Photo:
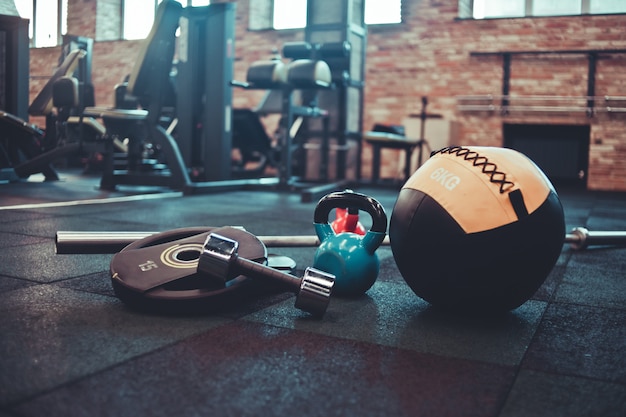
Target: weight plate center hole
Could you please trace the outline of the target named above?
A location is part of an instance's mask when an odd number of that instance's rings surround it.
[[[194,262],[198,260],[201,252],[199,250],[189,249],[188,248],[175,252],[174,257],[177,261],[184,262]]]

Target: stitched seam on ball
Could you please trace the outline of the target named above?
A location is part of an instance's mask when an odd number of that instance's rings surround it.
[[[496,164],[492,162],[489,162],[488,158],[480,155],[475,151],[459,146],[452,146],[450,147],[445,147],[439,150],[432,152],[431,156],[438,154],[442,154],[446,153],[452,155],[463,158],[464,160],[472,162],[473,166],[480,167],[482,172],[483,173],[489,176],[489,181],[495,184],[499,184],[499,192],[502,194],[514,188],[515,184],[511,181],[507,180],[506,173],[499,171]]]

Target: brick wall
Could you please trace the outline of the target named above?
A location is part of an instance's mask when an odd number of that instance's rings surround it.
[[[626,27],[623,15],[484,20],[459,20],[458,0],[404,0],[404,23],[393,27],[370,27],[368,38],[364,117],[364,131],[377,122],[399,124],[408,114],[420,111],[420,96],[429,96],[429,111],[442,114],[446,120],[455,121],[457,126],[454,144],[502,146],[502,123],[574,124],[591,125],[588,189],[626,191],[626,114],[599,114],[591,119],[583,113],[560,113],[518,112],[503,116],[496,112],[463,112],[458,110],[456,96],[480,94],[501,95],[502,59],[499,55],[473,56],[469,52],[539,50],[626,49]],[[585,96],[587,87],[587,60],[581,55],[558,55],[554,56],[518,55],[512,57],[510,95],[540,95]],[[239,0],[237,5],[235,78],[242,80],[250,63],[270,56],[272,48],[280,48],[284,42],[303,39],[303,31],[248,31],[249,10],[247,0]],[[113,104],[112,88],[131,70],[139,41],[107,41],[94,43],[93,76],[98,106]],[[598,60],[596,78],[596,95],[626,96],[626,55],[604,55]],[[94,37],[96,33],[95,22],[99,3],[112,0],[69,0],[68,28],[71,34]],[[59,52],[57,48],[31,49],[31,76],[48,76],[56,64]],[[263,93],[258,92],[234,90],[234,107],[254,107]],[[364,177],[369,176],[371,153],[366,146],[362,155]],[[31,98],[39,91],[41,80],[31,78]],[[399,158],[389,157],[386,164],[396,164]]]
[[[601,114],[589,119],[585,113],[557,113],[524,112],[502,116],[498,113],[469,113],[456,110],[455,95],[502,94],[502,58],[498,56],[470,56],[471,51],[490,51],[612,49],[626,49],[626,28],[623,15],[485,20],[457,20],[456,0],[443,1],[412,1],[407,9],[406,27],[384,31],[370,30],[368,41],[365,129],[375,122],[399,123],[405,115],[418,110],[418,98],[422,95],[429,95],[430,110],[458,123],[458,135],[453,142],[463,145],[502,145],[502,123],[535,123],[588,124],[591,128],[588,187],[592,189],[626,190],[625,150],[626,144],[626,114]],[[585,96],[587,85],[587,58],[581,55],[563,55],[551,56],[524,55],[512,57],[510,95],[540,95]],[[596,79],[596,95],[625,96],[626,55],[608,55],[598,59]],[[389,65],[389,60],[395,61],[395,65]]]

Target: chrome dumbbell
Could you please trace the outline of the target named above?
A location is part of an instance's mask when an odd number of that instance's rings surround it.
[[[203,246],[202,252],[198,260],[198,272],[208,277],[225,282],[238,276],[242,275],[252,278],[269,280],[281,283],[287,288],[296,294],[295,307],[317,316],[323,316],[327,309],[335,280],[334,275],[312,268],[307,268],[302,279],[294,276],[238,256],[238,242],[218,234],[212,233],[207,238]]]

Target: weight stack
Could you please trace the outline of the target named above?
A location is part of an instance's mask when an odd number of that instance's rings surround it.
[[[330,67],[336,89],[319,90],[318,101],[319,107],[329,112],[329,142],[331,166],[329,172],[330,180],[359,180],[361,173],[362,124],[363,114],[363,95],[367,31],[364,20],[364,0],[318,0],[307,2],[307,23],[305,31],[305,42],[321,45],[316,57],[327,62]],[[314,169],[318,164],[313,163],[320,155],[315,146],[308,146],[307,153],[308,166],[306,176],[311,179],[319,172]],[[308,122],[308,132],[322,132],[322,120],[311,118]]]
[[[200,7],[185,7],[180,22],[181,32],[178,45],[177,86],[177,114],[178,120],[176,140],[187,168],[198,173],[194,180],[207,181],[231,180],[232,116],[232,87],[229,82],[233,79],[234,64],[236,3],[216,3]]]

